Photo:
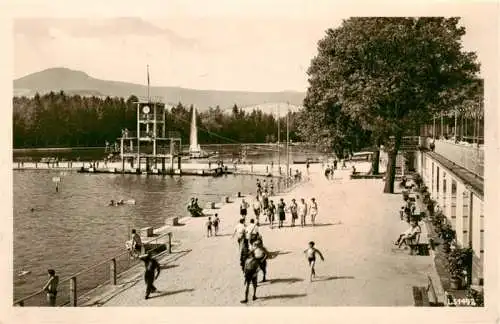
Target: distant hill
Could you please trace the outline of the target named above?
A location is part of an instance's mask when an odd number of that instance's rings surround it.
[[[51,68],[22,77],[14,81],[14,96],[33,96],[36,92],[45,93],[52,91],[58,92],[62,90],[69,94],[79,94],[83,96],[112,96],[128,98],[131,94],[142,98],[147,92],[147,87],[144,85],[115,81],[102,80],[94,78],[83,72],[62,68]],[[283,103],[288,102],[292,105],[301,105],[305,94],[301,92],[286,91],[280,92],[256,92],[234,91],[202,90],[189,89],[177,87],[151,87],[150,92],[151,97],[159,97],[166,103],[174,104],[180,102],[186,105],[194,105],[201,111],[219,105],[223,110],[232,107],[235,103],[240,107],[250,107],[279,102]]]

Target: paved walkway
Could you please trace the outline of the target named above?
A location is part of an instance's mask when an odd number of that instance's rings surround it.
[[[272,229],[264,225],[261,229],[266,247],[271,251],[280,252],[277,257],[269,261],[268,282],[259,285],[257,293],[258,300],[247,305],[270,306],[413,306],[412,286],[426,286],[427,274],[434,272],[431,256],[410,256],[407,250],[398,250],[393,243],[399,233],[408,226],[399,220],[398,212],[402,202],[401,195],[383,195],[383,180],[349,180],[349,170],[337,172],[334,180],[329,181],[324,178],[320,164],[311,166],[311,181],[282,196],[288,203],[292,197],[309,199],[314,196],[319,203],[318,226]],[[139,279],[136,284],[105,302],[105,306],[236,306],[243,297],[243,281],[236,242],[230,235],[239,217],[239,200],[218,210],[222,223],[222,236],[209,238],[204,237],[204,219],[191,218],[186,221],[186,225],[174,228],[174,238],[183,242],[179,249],[192,251],[167,264],[168,257],[158,261],[165,267],[155,285],[161,291],[148,300],[144,299],[145,284]],[[325,262],[317,261],[317,280],[309,283],[307,262],[303,253],[309,240],[314,240],[325,257]],[[358,165],[358,171],[368,167]]]

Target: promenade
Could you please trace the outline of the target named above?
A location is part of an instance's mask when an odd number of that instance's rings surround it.
[[[266,248],[278,255],[268,262],[268,282],[259,284],[256,301],[249,301],[249,306],[414,306],[412,286],[427,286],[427,275],[435,279],[432,256],[410,256],[407,250],[398,250],[393,243],[401,231],[408,225],[400,220],[398,212],[402,202],[401,194],[383,194],[383,180],[349,180],[350,169],[337,171],[334,180],[325,180],[321,164],[312,164],[310,172],[310,181],[273,200],[283,197],[288,204],[292,198],[309,200],[314,196],[319,204],[317,226],[297,227],[291,228],[287,217],[286,228],[278,229],[264,225],[260,228]],[[220,236],[207,238],[205,231],[206,218],[190,218],[183,220],[184,225],[171,228],[174,239],[174,252],[185,251],[158,258],[163,269],[155,285],[160,290],[148,299],[144,299],[145,285],[141,274],[128,284],[128,288],[102,299],[93,299],[95,305],[110,306],[239,306],[244,290],[237,245],[231,234],[239,218],[239,198],[232,203],[224,205],[217,211],[221,219]],[[308,266],[303,252],[311,240],[316,241],[316,247],[324,254],[325,262],[317,261],[317,278],[309,283]],[[358,171],[368,170],[368,163],[357,163]],[[248,216],[253,217],[251,209]]]

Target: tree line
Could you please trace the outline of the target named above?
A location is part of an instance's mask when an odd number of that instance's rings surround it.
[[[99,147],[104,146],[106,142],[113,143],[121,134],[122,129],[136,131],[137,105],[138,98],[132,94],[128,99],[113,97],[100,98],[75,95],[69,96],[62,91],[48,93],[43,95],[37,94],[32,98],[24,97],[13,97],[13,148],[85,147]],[[249,143],[264,143],[275,142],[278,137],[278,120],[271,114],[264,113],[257,109],[249,113],[240,108],[235,104],[230,112],[225,112],[219,106],[210,108],[206,111],[201,112],[197,109],[198,142],[202,144]],[[193,107],[179,103],[166,113],[167,130],[180,132],[183,143],[189,143],[191,115]],[[290,131],[290,139],[294,141],[300,140],[297,134],[297,126],[298,120],[297,113],[290,113],[289,117]],[[281,116],[280,121],[281,125],[280,132],[281,142],[286,141],[286,116]]]

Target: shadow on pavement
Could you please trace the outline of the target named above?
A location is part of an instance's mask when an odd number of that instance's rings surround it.
[[[167,264],[165,265],[160,265],[160,269],[169,269],[174,268],[180,266],[177,264]]]
[[[290,254],[292,252],[288,251],[270,251],[268,257],[269,259],[273,259],[280,255]]]
[[[304,279],[298,278],[275,278],[277,279],[272,279],[266,280],[270,283],[268,284],[281,283],[294,283],[304,281]]]
[[[355,277],[351,276],[329,276],[325,277],[318,277],[313,280],[314,281],[327,281],[331,280],[346,279],[355,279]]]
[[[279,295],[275,295],[258,297],[258,300],[264,300],[281,299],[290,299],[304,297],[308,295],[306,294],[283,294]]]
[[[224,237],[231,236],[233,235],[228,233],[226,234],[220,234],[214,235],[217,237]]]
[[[191,292],[195,290],[193,289],[181,289],[179,290],[163,292],[158,293],[149,297],[149,299],[155,298],[172,295],[187,292]]]

